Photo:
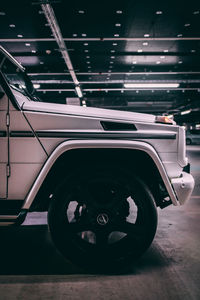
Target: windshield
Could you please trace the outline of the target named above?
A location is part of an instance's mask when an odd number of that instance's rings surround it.
[[[16,89],[20,91],[22,93],[26,95],[29,95],[29,86],[30,84],[27,79],[24,72],[18,67],[14,64],[7,58],[4,56],[1,62],[1,71],[5,77],[8,83],[11,87]]]
[[[21,68],[16,65],[5,56],[1,54],[1,56],[0,69],[10,87],[16,89],[33,100],[35,100],[33,96],[33,92],[34,92],[32,84],[30,80],[26,74]]]

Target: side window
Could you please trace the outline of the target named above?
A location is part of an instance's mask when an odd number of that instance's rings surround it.
[[[2,99],[5,93],[4,92],[1,86],[1,83],[0,86],[0,101]]]
[[[3,98],[4,94],[5,94],[1,85],[1,81],[0,84],[0,100]],[[3,61],[3,56],[1,52],[0,54],[0,68],[1,68]]]
[[[26,86],[22,71],[16,66],[12,63],[6,58],[1,67],[1,70],[10,86],[13,87],[14,87],[20,90],[20,92],[24,93],[26,88]]]

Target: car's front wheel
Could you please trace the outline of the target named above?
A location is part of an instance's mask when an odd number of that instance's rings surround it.
[[[48,215],[49,228],[54,242],[56,246],[65,257],[73,262],[90,270],[103,271],[121,271],[145,252],[150,245],[154,237],[157,226],[157,211],[153,197],[147,186],[139,179],[130,172],[123,169],[112,166],[100,167],[96,166],[87,170],[86,172],[75,172],[65,179],[58,188],[50,205]]]

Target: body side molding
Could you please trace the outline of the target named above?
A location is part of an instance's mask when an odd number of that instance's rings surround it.
[[[43,182],[51,168],[57,159],[62,154],[67,151],[84,148],[110,148],[114,148],[136,150],[140,150],[146,152],[152,159],[156,165],[162,178],[164,182],[169,195],[174,205],[178,205],[177,198],[171,186],[168,176],[162,163],[158,155],[152,146],[144,142],[137,141],[113,140],[68,140],[59,145],[52,153],[45,163],[33,185],[25,199],[22,209],[29,209]]]

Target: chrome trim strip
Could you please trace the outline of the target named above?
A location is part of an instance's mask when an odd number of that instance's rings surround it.
[[[46,130],[48,131],[35,131],[36,135],[41,138],[74,138],[78,139],[87,138],[108,139],[106,138],[113,139],[166,139],[176,139],[176,133],[167,132],[160,134],[162,133],[155,133],[153,134],[149,132],[130,132],[130,130],[116,130],[119,132],[89,132],[85,133],[64,131],[50,131]],[[13,131],[9,133],[11,137],[34,137],[33,133],[29,131]],[[121,134],[120,131],[124,131]]]
[[[10,219],[17,219],[18,215],[0,215],[0,220],[2,220],[7,219],[5,220]]]
[[[0,227],[3,226],[1,227],[5,226],[12,225],[16,222],[4,222],[0,223]]]
[[[7,136],[7,132],[5,131],[0,131],[0,137],[6,137]]]

